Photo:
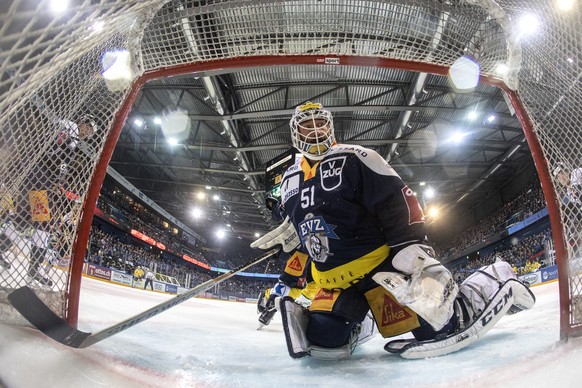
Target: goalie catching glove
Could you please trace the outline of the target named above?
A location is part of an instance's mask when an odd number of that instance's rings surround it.
[[[287,215],[280,226],[268,233],[264,236],[251,243],[250,247],[265,250],[270,249],[280,244],[285,252],[291,252],[300,244],[300,240],[294,226]]]

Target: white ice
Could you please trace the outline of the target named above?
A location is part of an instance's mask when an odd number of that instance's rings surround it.
[[[10,388],[29,387],[299,387],[367,387],[372,386],[395,387],[582,387],[582,339],[571,339],[568,343],[559,342],[558,282],[531,288],[537,297],[536,306],[531,310],[505,317],[480,341],[459,352],[441,357],[419,360],[406,360],[382,350],[386,340],[379,336],[357,348],[350,360],[327,362],[306,358],[295,361],[288,356],[279,316],[259,332],[255,305],[242,303],[200,299],[191,299],[151,319],[86,349],[72,349],[53,341],[34,329],[0,324],[0,384]],[[79,330],[94,332],[98,331],[164,300],[170,296],[110,284],[85,278],[82,285]]]

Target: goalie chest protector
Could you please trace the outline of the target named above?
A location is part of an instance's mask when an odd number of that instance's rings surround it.
[[[297,155],[294,164],[287,169],[283,176],[281,187],[281,200],[285,214],[289,216],[300,236],[302,247],[310,256],[318,270],[325,271],[363,257],[386,244],[391,246],[405,242],[425,239],[424,216],[416,197],[387,162],[376,151],[353,145],[335,145],[321,161],[311,166],[301,154]]]

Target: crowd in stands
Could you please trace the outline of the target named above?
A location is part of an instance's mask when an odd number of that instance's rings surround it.
[[[109,234],[94,225],[92,231],[89,261],[99,265],[116,269],[131,274],[136,266],[153,269],[156,273],[175,278],[183,287],[192,287],[218,275],[218,274],[187,262],[176,256],[166,254],[142,242],[138,242],[128,234]],[[121,213],[123,220],[130,227],[137,230],[162,243],[176,253],[185,253],[210,266],[226,269],[236,268],[257,255],[257,251],[240,249],[233,251],[206,248],[199,243],[192,244],[179,238],[160,217],[118,190],[104,189],[99,198],[98,207],[108,214]],[[487,217],[457,236],[453,240],[435,247],[439,257],[452,258],[471,247],[486,241],[492,236],[515,222],[519,222],[545,207],[544,197],[540,187],[532,184],[524,189],[518,196]],[[488,255],[476,257],[461,265],[450,266],[456,280],[461,281],[479,267],[492,263],[499,257],[511,264],[516,272],[521,274],[529,272],[544,264],[544,248],[552,237],[549,229],[541,233],[528,237],[508,246],[501,245]],[[275,281],[271,278],[235,276],[220,284],[211,291],[220,294],[241,297],[256,297],[260,291]],[[282,271],[283,261],[270,259],[249,268],[246,272],[265,274],[277,274]]]
[[[148,249],[141,243],[136,241],[132,242],[133,237],[107,233],[96,226],[92,226],[88,261],[94,264],[118,270],[132,275],[137,266],[151,269],[158,275],[165,275],[176,279],[181,286],[190,288],[202,283],[218,275],[200,267],[186,262],[176,257],[173,259],[163,254],[154,248]],[[212,291],[220,295],[226,294],[239,297],[256,297],[261,290],[273,283],[273,279],[236,276],[220,284]],[[274,262],[268,261],[261,267],[255,266],[248,270],[257,273],[263,273],[267,270],[267,266]]]
[[[451,266],[451,271],[458,282],[463,280],[477,269],[483,266],[491,264],[499,258],[511,264],[515,272],[520,275],[532,272],[543,266],[551,264],[551,253],[548,248],[551,244],[551,231],[549,228],[541,232],[518,241],[510,242],[509,246],[499,246],[490,253],[486,255],[470,259],[467,263],[459,266]]]
[[[452,258],[471,247],[487,241],[490,237],[500,232],[511,224],[522,221],[545,207],[545,201],[540,185],[531,185],[528,186],[518,194],[516,198],[505,204],[494,213],[486,217],[456,236],[450,241],[433,245],[439,258]]]
[[[130,198],[119,190],[104,188],[101,192],[96,206],[107,214],[119,215],[121,213],[124,222],[130,227],[143,233],[154,240],[162,243],[173,251],[195,256],[200,257],[200,261],[204,262],[203,248],[198,240],[193,244],[178,237],[167,224],[164,227],[164,221],[153,212]],[[211,265],[211,263],[205,263]]]

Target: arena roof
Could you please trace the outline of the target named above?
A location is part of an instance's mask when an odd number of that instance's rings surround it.
[[[289,120],[295,106],[307,101],[318,101],[333,112],[337,140],[341,143],[357,144],[374,149],[386,158],[427,207],[431,204],[442,209],[461,205],[468,210],[477,207],[533,163],[520,124],[509,108],[500,89],[482,83],[468,93],[456,91],[448,77],[397,69],[340,65],[290,65],[208,71],[155,80],[144,86],[123,129],[110,164],[150,198],[198,232],[205,234],[216,226],[224,225],[234,236],[253,239],[255,232],[264,233],[275,225],[264,205],[265,163],[291,148]],[[191,210],[196,206],[203,208],[206,215],[199,221],[192,219]],[[186,131],[176,131],[176,124],[187,116],[189,120]],[[426,198],[424,192],[430,186],[436,194],[433,199]],[[204,200],[196,198],[199,191],[208,194]],[[168,143],[172,136],[176,145]]]

